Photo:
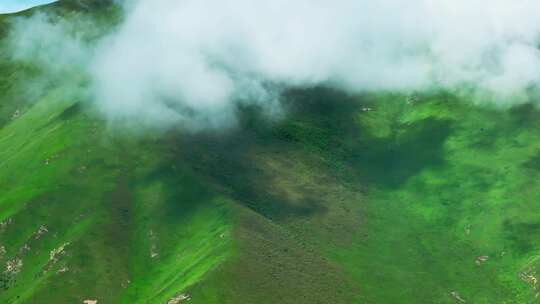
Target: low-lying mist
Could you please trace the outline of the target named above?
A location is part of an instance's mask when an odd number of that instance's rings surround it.
[[[291,87],[331,86],[351,93],[388,91],[409,92],[439,88],[453,90],[469,89],[502,105],[526,101],[526,93],[540,83],[540,2],[527,0],[458,0],[452,1],[406,0],[299,0],[295,1],[203,0],[133,0],[123,4],[124,18],[117,28],[97,41],[88,42],[66,22],[52,21],[41,14],[15,21],[10,38],[13,55],[19,60],[38,61],[53,74],[75,67],[90,77],[89,92],[95,105],[112,121],[132,121],[156,127],[182,126],[191,129],[223,128],[235,124],[235,110],[238,104],[258,104],[269,115],[280,115],[279,101],[281,90]]]

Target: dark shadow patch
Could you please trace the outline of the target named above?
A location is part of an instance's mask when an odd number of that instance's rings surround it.
[[[190,214],[204,203],[208,202],[215,196],[215,192],[201,183],[196,176],[192,176],[183,170],[178,170],[179,166],[184,167],[180,162],[177,164],[166,159],[163,164],[144,178],[144,179],[138,182],[144,184],[149,184],[157,182],[161,183],[165,187],[164,196],[164,204],[161,205],[163,218],[173,221],[177,221],[178,219]]]
[[[495,144],[498,138],[504,135],[500,130],[493,128],[488,129],[486,128],[480,128],[475,132],[473,132],[473,137],[470,141],[469,147],[476,149],[487,150],[495,148]]]
[[[283,219],[291,216],[302,217],[325,212],[325,209],[317,198],[311,198],[309,192],[305,194],[306,202],[302,204],[292,204],[285,195],[270,194],[266,189],[277,176],[272,176],[254,167],[246,153],[255,146],[278,153],[300,148],[323,157],[323,162],[339,174],[344,170],[351,170],[353,177],[361,184],[376,184],[388,187],[397,187],[426,168],[441,165],[444,161],[444,143],[452,131],[452,121],[429,118],[407,125],[397,124],[393,126],[393,136],[381,139],[361,130],[355,119],[362,107],[369,103],[360,97],[353,97],[339,91],[324,88],[290,90],[284,95],[283,104],[288,114],[286,119],[277,123],[267,122],[248,109],[240,113],[242,127],[229,134],[216,136],[211,134],[192,136],[188,139],[182,138],[178,144],[181,148],[177,151],[180,161],[186,161],[204,176],[209,176],[221,186],[227,190],[231,196],[253,210],[271,219]]]
[[[260,146],[259,136],[256,131],[239,129],[226,135],[202,134],[187,136],[175,136],[172,140],[176,143],[169,153],[170,159],[165,162],[178,167],[184,167],[188,165],[201,179],[208,179],[217,188],[204,190],[223,192],[250,209],[272,220],[280,220],[290,217],[297,217],[308,216],[318,212],[324,212],[324,208],[320,206],[316,200],[307,200],[299,204],[292,204],[285,195],[277,195],[270,192],[269,187],[274,179],[279,178],[257,168],[248,153],[253,146]],[[284,143],[278,144],[281,149],[286,149]],[[271,141],[276,144],[275,140]]]
[[[342,91],[323,87],[313,87],[315,88],[303,89],[293,89],[286,92],[283,98],[283,105],[286,109],[288,111],[297,117],[308,116],[321,118],[322,117],[340,117],[345,120],[362,107],[360,106],[354,97]]]
[[[105,233],[106,239],[109,243],[107,248],[114,248],[120,252],[123,256],[127,256],[130,244],[129,240],[131,224],[133,216],[133,197],[126,177],[120,177],[114,190],[105,197],[104,202],[110,213],[110,221],[105,227]]]
[[[71,119],[81,112],[82,110],[82,106],[80,102],[77,102],[65,109],[57,118],[58,119],[63,120],[67,120]]]
[[[303,146],[324,152],[327,156],[331,154],[337,155],[341,158],[345,156],[344,151],[348,142],[357,140],[361,133],[355,120],[355,116],[361,111],[362,106],[368,102],[359,97],[353,97],[341,91],[318,87],[304,90],[291,90],[285,94],[284,106],[290,117],[275,127],[274,131],[275,136],[284,141],[301,143]]]
[[[533,223],[513,222],[515,221],[506,220],[503,224],[504,233],[507,240],[511,242],[513,248],[514,248],[522,254],[527,254],[536,249],[539,245],[531,236],[540,234],[540,223],[537,222]]]
[[[535,126],[540,126],[540,121],[538,118],[540,114],[540,111],[536,105],[532,103],[528,103],[515,106],[509,110],[512,120],[512,125],[518,128],[523,128]]]
[[[355,148],[357,155],[352,157],[351,162],[365,182],[375,183],[391,187],[397,187],[427,167],[441,166],[444,162],[443,145],[452,131],[451,121],[428,118],[409,125],[401,125],[394,129],[391,137],[382,139],[370,137],[368,134],[364,134]]]
[[[356,121],[357,116],[368,103],[360,97],[354,97],[333,89],[321,88],[294,89],[284,93],[283,102],[287,117],[277,122],[266,119],[256,106],[245,106],[238,109],[240,121],[239,127],[233,130],[220,132],[202,132],[195,134],[170,134],[162,145],[167,149],[164,164],[173,165],[179,168],[189,167],[200,179],[207,179],[216,187],[215,191],[223,192],[250,209],[271,220],[281,220],[291,217],[307,217],[327,211],[321,201],[306,190],[304,202],[292,201],[283,193],[268,190],[274,180],[281,178],[278,174],[259,169],[254,162],[253,156],[256,151],[288,155],[294,150],[314,155],[321,160],[321,165],[333,174],[342,175],[346,170],[351,171],[356,184],[377,184],[389,187],[397,187],[425,168],[444,163],[443,144],[452,131],[452,121],[429,118],[407,125],[395,124],[392,137],[382,139],[376,138],[361,129]]]
[[[453,121],[429,118],[409,124],[401,124],[396,121],[391,123],[392,135],[386,138],[377,138],[364,130],[356,123],[356,116],[365,108],[376,107],[377,103],[372,103],[360,97],[354,97],[338,91],[321,88],[317,88],[306,91],[294,91],[289,93],[286,105],[294,114],[294,118],[281,125],[278,134],[282,139],[296,141],[326,155],[329,162],[337,162],[352,168],[354,176],[359,179],[361,183],[376,184],[392,187],[397,187],[425,168],[442,165],[444,161],[443,145],[453,131]]]
[[[77,102],[66,108],[58,115],[53,119],[52,119],[40,127],[39,130],[42,130],[51,127],[51,126],[60,122],[64,122],[74,118],[78,115],[83,112],[83,107],[81,103]]]
[[[254,151],[265,151],[265,153],[287,153],[299,148],[313,146],[300,138],[288,138],[283,132],[282,125],[296,122],[303,123],[309,128],[318,130],[320,137],[309,134],[302,137],[329,142],[332,131],[340,127],[336,125],[327,133],[324,128],[331,128],[328,114],[343,110],[338,104],[333,104],[335,97],[325,98],[331,95],[342,95],[336,91],[323,89],[294,92],[297,96],[284,98],[284,105],[288,110],[288,116],[284,121],[275,121],[263,115],[261,109],[255,105],[238,107],[239,126],[233,130],[218,132],[200,132],[196,134],[171,134],[163,144],[168,149],[164,163],[181,168],[190,167],[196,176],[202,179],[207,179],[215,187],[214,191],[224,193],[248,208],[272,220],[283,220],[290,217],[307,217],[326,211],[320,200],[307,191],[303,196],[303,200],[294,202],[284,193],[273,191],[269,188],[281,176],[258,168],[253,157]],[[324,121],[323,126],[316,126],[314,123]],[[300,116],[311,118],[302,122]],[[313,104],[301,104],[305,101]],[[320,149],[328,149],[326,145]],[[301,96],[303,92],[308,96]]]
[[[531,157],[526,161],[523,163],[523,167],[528,168],[526,169],[540,170],[540,151],[537,151],[535,155]]]

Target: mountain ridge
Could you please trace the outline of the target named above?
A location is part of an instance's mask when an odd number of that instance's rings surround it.
[[[348,94],[328,87],[289,88],[281,99],[285,115],[275,120],[261,115],[257,105],[238,107],[238,126],[219,132],[208,131],[190,132],[177,129],[158,132],[125,128],[110,123],[94,108],[87,92],[88,77],[77,69],[35,93],[26,91],[43,69],[35,61],[12,59],[5,43],[9,30],[3,29],[0,56],[0,260],[0,302],[7,303],[178,303],[295,303],[526,303],[536,301],[539,242],[536,236],[540,221],[538,184],[540,140],[539,110],[532,104],[517,105],[508,110],[473,103],[475,96],[450,92]],[[38,12],[65,19],[94,18],[111,29],[118,23],[118,11],[108,2],[61,1],[16,15],[0,16],[3,23]]]

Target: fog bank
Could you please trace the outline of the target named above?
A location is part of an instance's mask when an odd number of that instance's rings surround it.
[[[92,79],[92,95],[97,106],[112,120],[133,120],[159,126],[183,125],[189,128],[219,128],[235,124],[235,108],[240,103],[257,103],[269,113],[278,113],[280,91],[286,87],[328,85],[353,93],[369,91],[417,91],[438,87],[448,89],[471,87],[484,94],[490,94],[495,102],[515,102],[528,89],[540,84],[540,2],[527,0],[459,0],[451,1],[407,0],[307,0],[287,1],[283,0],[261,1],[237,0],[134,0],[125,5],[125,20],[116,31],[106,37],[89,52],[77,52],[91,57],[85,66]],[[72,46],[74,37],[65,40]]]

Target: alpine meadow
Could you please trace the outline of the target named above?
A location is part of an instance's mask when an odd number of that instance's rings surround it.
[[[0,303],[167,304],[425,304],[437,303],[512,304],[540,303],[540,2],[528,0],[376,0],[259,0],[101,0],[0,1]]]

